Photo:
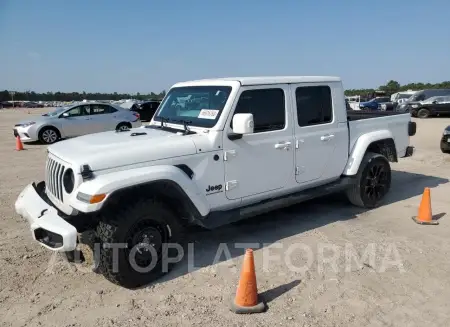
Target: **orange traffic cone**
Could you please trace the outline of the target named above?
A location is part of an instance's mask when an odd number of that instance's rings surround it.
[[[430,190],[427,186],[424,190],[424,191],[418,212],[418,216],[411,217],[416,223],[424,225],[439,225],[438,221],[434,220],[433,219],[432,215],[431,200]]]
[[[260,295],[258,295],[256,277],[253,253],[253,249],[247,249],[245,253],[244,260],[239,283],[235,297],[230,308],[234,313],[241,314],[260,313],[266,311],[266,305]]]
[[[19,151],[24,150],[24,148],[19,136],[17,136],[16,139],[16,150]]]

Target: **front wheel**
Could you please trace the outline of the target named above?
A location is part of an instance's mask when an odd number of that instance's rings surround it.
[[[374,208],[378,206],[390,189],[391,181],[391,170],[389,162],[383,155],[369,152],[365,154],[356,177],[355,184],[350,188],[346,192],[347,197],[352,204],[359,207],[368,208]]]
[[[60,137],[59,131],[55,128],[51,127],[44,127],[39,133],[39,139],[42,143],[47,144],[52,144],[56,142]]]
[[[430,111],[427,109],[421,108],[423,109],[420,109],[417,113],[417,117],[422,118],[428,118],[430,115]]]
[[[183,228],[175,215],[166,205],[153,199],[140,201],[122,210],[110,212],[111,217],[104,217],[97,227],[97,235],[100,241],[100,250],[99,271],[110,281],[125,288],[135,288],[149,283],[159,278],[170,271],[172,267],[177,260],[177,256],[183,254],[180,250],[183,234]]]

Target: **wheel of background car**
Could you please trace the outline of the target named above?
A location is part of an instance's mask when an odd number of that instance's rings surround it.
[[[354,183],[351,188],[347,190],[346,195],[350,202],[354,205],[365,208],[373,208],[377,207],[388,192],[391,184],[391,170],[389,162],[382,154],[367,152],[362,161]]]
[[[430,111],[428,109],[422,108],[423,109],[419,109],[417,113],[417,117],[422,118],[428,118],[430,115]]]
[[[131,125],[128,123],[122,122],[117,125],[116,130],[118,130],[122,131],[127,130],[131,128]]]
[[[52,127],[44,127],[39,133],[39,139],[42,143],[47,144],[51,144],[56,142],[60,138],[60,134],[58,130],[56,128]]]

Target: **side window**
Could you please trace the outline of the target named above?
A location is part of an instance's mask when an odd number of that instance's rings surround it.
[[[68,113],[70,117],[75,117],[84,116],[89,114],[89,111],[84,108],[89,106],[87,106],[81,105],[83,106],[78,106],[73,108],[66,112]]]
[[[285,113],[285,99],[284,90],[277,88],[272,89],[267,89],[249,90],[242,92],[239,99],[234,113],[249,113],[253,114],[254,120],[254,133],[285,129],[284,128],[286,124]]]
[[[91,115],[102,114],[106,114],[115,112],[117,110],[107,105],[97,104],[93,104],[95,105],[91,105]]]
[[[329,123],[332,121],[332,105],[331,90],[329,86],[308,86],[304,87],[299,87],[295,90],[298,123],[300,127]]]

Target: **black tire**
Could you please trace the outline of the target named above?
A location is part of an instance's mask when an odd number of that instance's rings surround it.
[[[428,118],[431,114],[429,110],[424,108],[422,108],[418,110],[417,115],[418,118]]]
[[[130,123],[122,122],[120,123],[116,126],[116,130],[122,130],[131,129],[132,127]]]
[[[39,141],[45,144],[51,144],[57,142],[60,138],[61,137],[60,133],[58,129],[54,127],[44,127],[39,133]]]
[[[370,209],[378,206],[389,191],[391,183],[391,170],[389,162],[383,155],[375,153],[369,152],[365,154],[360,166],[359,170],[356,176],[355,184],[347,190],[346,194],[349,201],[356,206]]]
[[[175,264],[167,262],[167,258],[176,258],[179,254],[177,249],[166,245],[176,243],[181,245],[184,237],[184,230],[174,213],[164,204],[154,199],[148,199],[139,201],[132,205],[127,205],[125,209],[112,211],[110,217],[102,218],[97,228],[97,235],[100,242],[99,272],[103,274],[105,278],[113,283],[126,288],[134,288],[151,283],[169,272]],[[120,243],[126,245],[121,248],[112,249],[110,245]],[[149,267],[153,264],[153,268],[146,271],[139,271],[136,267],[140,269]],[[156,265],[152,253],[158,254]],[[140,245],[141,254],[135,245]],[[151,239],[155,242],[150,245]],[[142,248],[148,248],[147,252]]]
[[[450,150],[445,149],[441,147],[441,152],[447,154],[449,154],[450,152]]]

